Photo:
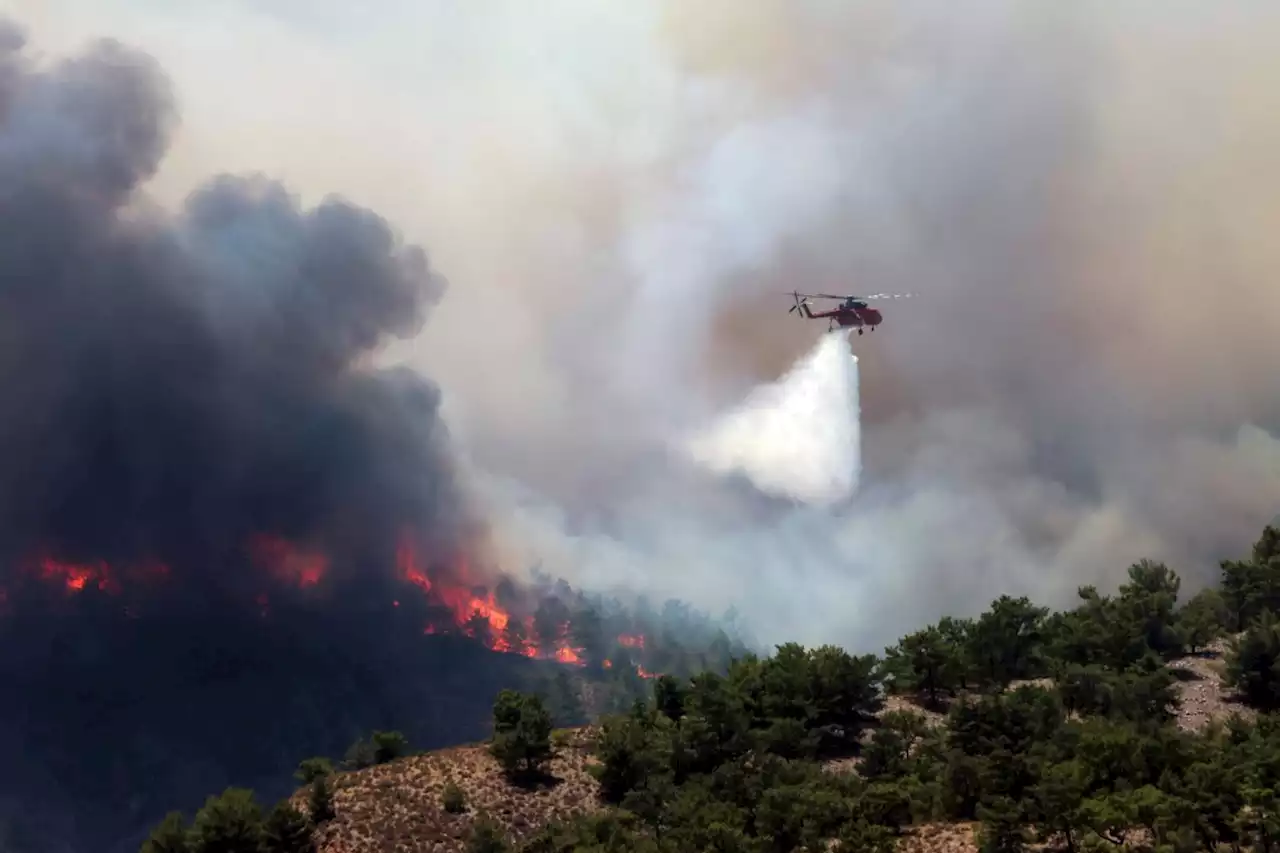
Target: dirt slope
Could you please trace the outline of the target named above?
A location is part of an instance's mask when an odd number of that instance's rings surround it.
[[[520,840],[548,821],[572,817],[597,808],[596,783],[586,770],[590,759],[587,729],[557,734],[557,754],[551,765],[552,785],[531,791],[515,788],[506,782],[500,769],[482,745],[458,747],[404,759],[338,777],[334,799],[337,817],[323,828],[318,853],[442,853],[462,850],[472,821],[483,811],[507,829],[509,839]],[[466,798],[466,812],[450,815],[442,806],[442,792],[450,780],[460,787]]]
[[[1184,730],[1196,730],[1204,727],[1212,720],[1224,718],[1235,712],[1250,718],[1254,713],[1242,704],[1232,690],[1224,685],[1225,657],[1228,641],[1220,640],[1212,644],[1201,654],[1185,657],[1171,662],[1170,666],[1178,673],[1181,680],[1179,688],[1181,698],[1177,723]]]

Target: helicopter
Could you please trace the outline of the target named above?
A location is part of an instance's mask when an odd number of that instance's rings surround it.
[[[864,296],[846,296],[826,294],[803,294],[793,291],[794,304],[787,313],[799,311],[807,319],[829,319],[828,332],[839,326],[843,328],[856,328],[860,336],[866,328],[873,330],[884,321],[881,311],[869,306],[868,300],[883,299],[910,298],[912,294],[893,294],[883,293]],[[839,300],[840,304],[835,309],[813,312],[810,307],[812,299],[822,299]]]

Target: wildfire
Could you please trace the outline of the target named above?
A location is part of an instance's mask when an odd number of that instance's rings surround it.
[[[477,617],[486,623],[492,634],[499,635],[505,632],[510,622],[510,615],[497,604],[492,593],[481,590],[470,589],[464,584],[456,586],[434,585],[420,561],[411,534],[406,533],[402,536],[397,548],[397,571],[402,579],[415,586],[432,601],[446,607],[451,611],[455,624],[465,627]],[[453,572],[465,581],[469,574],[469,567],[465,559],[461,559]],[[473,626],[469,631],[473,636],[475,631]]]
[[[79,592],[90,586],[95,586],[101,591],[115,590],[119,584],[112,578],[106,563],[102,561],[83,564],[65,563],[44,556],[39,563],[39,572],[42,579],[61,581],[68,592]]]
[[[430,580],[420,566],[418,562],[417,551],[409,534],[404,534],[398,544],[396,558],[398,571],[404,580],[419,587],[423,593],[430,593],[432,586]]]
[[[438,597],[453,613],[456,623],[465,624],[478,617],[485,622],[494,633],[500,633],[506,630],[511,617],[496,604],[491,593],[481,597],[467,591],[459,589],[441,589]]]
[[[397,572],[400,578],[420,591],[430,602],[448,610],[454,627],[471,637],[483,641],[494,651],[519,654],[532,658],[550,658],[566,664],[585,665],[580,650],[570,647],[565,639],[567,625],[562,625],[554,642],[533,643],[529,638],[534,634],[534,621],[531,616],[517,617],[499,604],[493,592],[471,582],[472,570],[466,556],[461,556],[437,573],[437,582],[432,581],[411,533],[405,532],[399,541],[396,554]],[[441,631],[441,625],[427,624],[423,633],[434,634]]]
[[[75,562],[60,560],[48,555],[42,555],[35,563],[35,574],[41,581],[61,585],[69,596],[93,588],[111,595],[118,595],[122,590],[122,579],[140,583],[162,579],[168,575],[169,569],[165,564],[149,561],[127,567],[118,571],[105,561]]]
[[[635,671],[640,678],[649,680],[658,678],[661,674],[648,672],[641,664],[635,664]],[[613,662],[607,659],[602,661],[602,667],[607,670],[613,668]]]
[[[557,649],[554,655],[555,659],[563,663],[579,665],[583,664],[581,657],[575,650],[566,646]]]
[[[571,643],[569,622],[536,628],[533,615],[513,613],[499,602],[494,592],[475,582],[470,563],[462,556],[427,569],[412,534],[405,534],[397,544],[395,559],[397,576],[446,616],[426,623],[421,630],[426,635],[461,632],[493,650],[582,667],[587,665],[584,649]],[[44,583],[60,586],[69,597],[94,589],[110,595],[119,595],[126,584],[161,581],[171,573],[168,565],[153,560],[120,567],[103,560],[67,561],[45,554],[28,564],[29,575]],[[324,552],[266,532],[251,537],[244,546],[251,563],[282,584],[302,589],[321,586],[330,572],[330,557]],[[618,634],[616,643],[626,649],[645,650],[645,636],[638,634]],[[269,617],[272,600],[265,588],[253,599],[260,617]],[[0,587],[0,605],[10,604],[11,590]],[[392,608],[401,608],[403,594],[389,602]],[[658,677],[636,665],[641,678]],[[606,669],[614,668],[616,662],[605,659],[599,663]],[[136,617],[136,611],[128,605],[129,616]]]
[[[647,645],[644,635],[623,633],[618,635],[616,639],[618,646],[625,648],[643,651]],[[633,663],[634,669],[639,677],[645,679],[653,679],[658,678],[660,674],[650,673],[639,663]],[[602,665],[607,669],[612,669],[614,664],[609,660],[605,660]]]

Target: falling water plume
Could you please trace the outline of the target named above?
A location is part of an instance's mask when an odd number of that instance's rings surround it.
[[[763,493],[825,507],[847,499],[857,488],[861,466],[858,358],[849,354],[847,335],[836,333],[825,336],[818,346],[777,382],[755,388],[739,406],[713,423],[709,429],[695,436],[685,449],[702,467],[721,475],[741,474]]]

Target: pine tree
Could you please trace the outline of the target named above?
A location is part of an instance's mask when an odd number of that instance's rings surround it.
[[[312,782],[309,794],[309,808],[311,822],[317,827],[326,822],[333,819],[336,815],[333,804],[333,793],[329,777],[319,777]]]
[[[277,804],[267,816],[264,826],[265,853],[311,853],[314,849],[311,824],[307,817],[286,800]]]

